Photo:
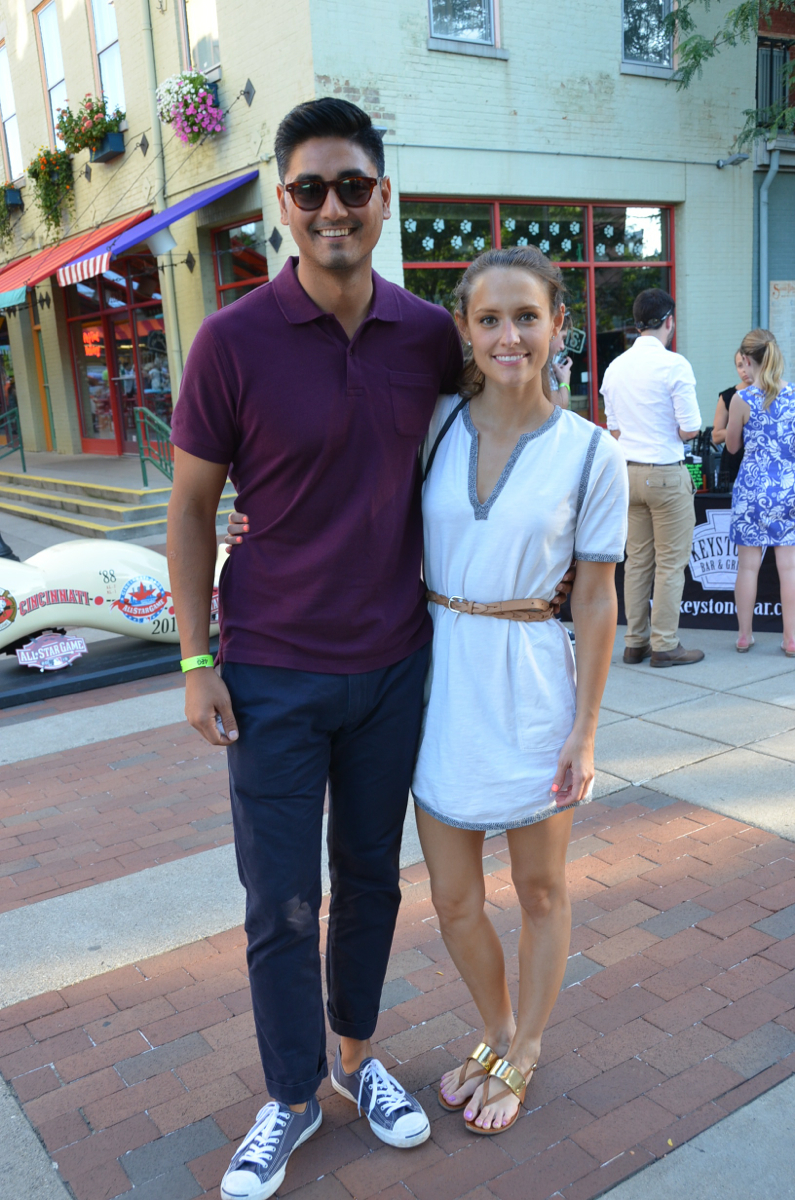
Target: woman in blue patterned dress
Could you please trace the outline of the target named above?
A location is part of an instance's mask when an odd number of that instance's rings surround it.
[[[772,332],[756,328],[744,338],[739,351],[752,385],[738,392],[731,401],[725,447],[734,454],[745,444],[744,457],[733,489],[731,535],[738,548],[738,571],[735,590],[739,635],[736,645],[738,652],[747,652],[754,643],[752,625],[759,571],[766,547],[774,546],[780,583],[783,618],[783,652],[795,658],[795,385],[783,381],[783,357]]]

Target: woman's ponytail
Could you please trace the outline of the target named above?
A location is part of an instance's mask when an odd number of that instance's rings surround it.
[[[784,361],[783,356],[772,331],[761,329],[754,329],[744,338],[739,349],[739,353],[754,360],[761,368],[759,384],[765,395],[764,410],[768,409],[783,387]]]

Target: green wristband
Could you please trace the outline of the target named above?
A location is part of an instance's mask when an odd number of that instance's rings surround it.
[[[198,668],[212,668],[214,664],[213,656],[209,654],[202,654],[181,660],[180,664],[182,672],[186,672]]]
[[[559,383],[559,390],[561,390],[565,388],[567,390],[571,393],[571,389],[569,384],[565,383],[561,383],[560,385]]]

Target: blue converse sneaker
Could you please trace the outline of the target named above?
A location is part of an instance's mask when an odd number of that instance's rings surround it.
[[[423,1143],[430,1135],[430,1122],[423,1108],[386,1070],[375,1057],[365,1059],[357,1071],[348,1074],[342,1069],[341,1052],[338,1048],[331,1076],[332,1085],[339,1094],[357,1104],[360,1114],[364,1111],[375,1134],[388,1145],[400,1148],[409,1148]]]
[[[273,1101],[266,1104],[259,1112],[255,1123],[235,1153],[221,1183],[221,1200],[266,1200],[275,1193],[284,1180],[288,1160],[292,1152],[310,1137],[319,1127],[322,1121],[322,1114],[317,1097],[312,1097],[303,1113],[294,1112],[286,1105]]]

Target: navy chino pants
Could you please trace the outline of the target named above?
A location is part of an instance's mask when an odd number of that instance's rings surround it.
[[[270,1097],[290,1105],[310,1099],[328,1072],[320,969],[319,924],[323,809],[327,780],[330,794],[328,833],[331,893],[326,959],[329,1025],[338,1034],[364,1040],[373,1034],[400,900],[399,849],[420,728],[429,645],[388,668],[354,675],[326,674],[227,662],[221,668],[239,727],[239,739],[227,749],[238,872],[246,893],[247,955],[256,1031]]]

